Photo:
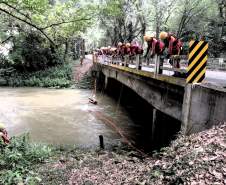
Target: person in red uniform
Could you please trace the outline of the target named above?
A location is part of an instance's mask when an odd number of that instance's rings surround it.
[[[9,140],[8,134],[5,128],[4,124],[0,123],[0,137],[2,140],[4,144],[9,144],[10,142],[10,138]]]
[[[133,42],[130,47],[131,49],[131,54],[132,56],[140,54],[143,54],[143,48],[138,44],[140,43],[134,42]]]
[[[131,59],[131,44],[130,43],[126,43],[125,46],[124,50],[124,54],[126,58],[124,59],[128,60],[126,62],[126,67],[128,67],[128,63]]]
[[[148,45],[145,55],[144,56],[146,59],[152,46],[153,37],[148,35],[145,35],[144,37],[144,41],[148,42],[147,43],[147,47]]]
[[[161,32],[160,35],[160,39],[164,42],[165,46],[169,49],[168,50],[167,58],[169,58],[174,55],[175,55],[179,56],[181,53],[183,45],[182,41],[172,34],[165,32]],[[179,59],[174,59],[174,63],[171,58],[170,61],[171,65],[175,68],[180,68],[180,59],[178,58]],[[173,76],[180,76],[180,74],[179,72],[175,72]]]
[[[161,68],[163,66],[164,60],[163,53],[165,48],[165,44],[160,40],[158,40],[155,38],[153,38],[151,50],[151,57],[155,56],[153,55],[158,55],[160,58],[160,66]],[[159,74],[162,74],[163,72],[164,71],[160,68],[159,70]]]
[[[148,45],[148,47],[146,52],[145,57],[147,57],[149,53],[150,58],[153,58],[156,53],[159,57],[160,55],[160,66],[162,66],[164,61],[163,54],[164,48],[165,50],[165,45],[161,40],[157,40],[155,36],[153,35],[151,36],[144,36],[144,40],[147,41]],[[159,74],[162,74],[162,69],[159,69]]]
[[[124,43],[120,42],[119,42],[117,46],[117,56],[119,57],[119,61],[120,59],[123,63],[124,59],[125,51],[125,47],[126,47]]]
[[[124,53],[125,44],[124,44],[121,42],[119,42],[117,46],[117,55],[121,57],[125,54]]]
[[[151,52],[152,48],[152,45],[154,36],[153,35],[149,36],[150,35],[145,35],[144,37],[144,41],[148,42],[147,43],[147,47],[148,45],[146,52],[144,56],[145,59],[146,57],[147,65],[149,65],[150,58],[152,58],[150,50]]]
[[[125,55],[131,55],[131,44],[130,43],[126,43],[125,51]]]

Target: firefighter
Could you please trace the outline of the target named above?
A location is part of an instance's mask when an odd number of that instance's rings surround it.
[[[123,58],[123,56],[125,52],[125,44],[124,44],[121,42],[119,42],[117,48],[117,54],[122,60]]]
[[[160,38],[164,43],[166,48],[167,47],[168,49],[167,58],[170,59],[170,64],[175,68],[180,68],[180,58],[178,57],[172,60],[172,59],[169,58],[176,55],[177,56],[179,56],[180,55],[182,51],[182,47],[183,45],[182,41],[172,34],[165,32],[161,32],[160,34]],[[180,76],[180,73],[175,71],[173,76]]]
[[[126,66],[127,68],[129,64],[128,63],[131,59],[131,44],[130,43],[126,43],[124,52],[126,59],[125,57],[126,62]]]
[[[130,43],[126,43],[125,54],[127,55],[131,55],[131,44]]]
[[[143,54],[143,49],[139,44],[138,42],[134,42],[132,43],[130,49],[131,47],[131,54],[132,56],[140,54]]]
[[[123,64],[124,58],[124,52],[125,44],[124,44],[121,42],[120,41],[117,45],[117,57],[118,59],[116,60],[122,61]],[[117,62],[117,64],[120,64],[120,62]]]
[[[150,56],[153,58],[156,54],[159,58],[159,62],[160,62],[159,66],[162,67],[164,62],[164,58],[163,53],[165,48],[165,44],[160,40],[157,40],[154,36],[152,40],[151,52]],[[159,70],[159,74],[162,74],[163,71],[160,67]]]
[[[144,37],[144,41],[148,42],[147,43],[147,47],[148,45],[146,52],[144,56],[144,59],[145,57],[147,61],[147,65],[149,65],[149,62],[150,58],[153,58],[150,56],[151,52],[150,51],[152,47],[152,43],[153,41],[154,35],[148,36],[150,35],[145,35]]]
[[[8,133],[7,132],[4,124],[0,123],[0,137],[2,140],[4,144],[9,144],[10,142],[10,138],[9,140]]]

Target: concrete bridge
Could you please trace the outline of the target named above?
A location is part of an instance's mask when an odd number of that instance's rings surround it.
[[[159,112],[163,113],[179,121],[182,133],[189,134],[207,129],[216,124],[219,124],[226,121],[226,89],[208,84],[194,84],[196,85],[186,84],[185,79],[164,75],[157,74],[154,72],[149,72],[133,68],[123,66],[121,62],[115,63],[109,62],[105,62],[97,58],[94,58],[94,64],[93,71],[97,72],[97,77],[104,77],[105,88],[108,84],[110,79],[113,79],[128,87],[145,100],[153,107],[152,126],[152,132],[155,132],[155,128],[160,115]],[[174,124],[173,122],[168,124]]]

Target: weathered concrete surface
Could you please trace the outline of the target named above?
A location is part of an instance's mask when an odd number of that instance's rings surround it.
[[[147,72],[149,73],[138,71],[139,70],[134,70],[137,73],[133,73],[133,70],[125,67],[121,67],[117,68],[110,66],[105,65],[99,68],[106,78],[112,78],[117,80],[131,89],[148,102],[154,107],[160,111],[178,120],[181,120],[181,113],[183,101],[184,89],[184,84],[181,82],[177,84],[178,79],[174,78],[170,81],[167,81],[168,77],[166,78],[162,75],[160,75],[155,78],[153,73]]]
[[[183,116],[182,117],[182,129],[185,134],[188,134],[204,130],[209,128],[213,125],[215,125],[223,122],[226,121],[226,89],[208,86],[200,85],[187,85],[185,88],[184,104],[182,112]]]
[[[106,77],[105,82],[107,84],[108,78],[112,78],[120,82],[130,88],[134,91],[140,96],[148,102],[156,109],[182,122],[182,129],[183,133],[188,134],[200,131],[209,128],[213,125],[221,122],[226,121],[226,89],[201,85],[186,85],[185,80],[173,77],[163,75],[159,75],[155,76],[154,73],[142,71],[125,67],[113,65],[106,65],[98,63],[95,63],[95,69],[103,73]]]

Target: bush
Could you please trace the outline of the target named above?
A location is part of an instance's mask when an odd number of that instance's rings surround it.
[[[60,65],[53,67],[40,71],[29,73],[24,73],[16,72],[12,73],[9,77],[5,76],[5,80],[7,81],[6,85],[14,87],[28,86],[29,87],[51,87],[66,88],[71,86],[72,84],[71,80],[72,78],[72,69],[71,64],[63,64],[65,65]]]
[[[44,145],[33,144],[29,143],[29,139],[28,135],[24,135],[20,137],[15,137],[11,139],[11,143],[5,147],[4,144],[0,143],[1,152],[0,163],[0,184],[8,185],[21,183],[32,184],[37,184],[42,180],[31,170],[31,166],[37,164],[44,162],[44,160],[50,157],[52,153],[52,151],[48,146]]]

